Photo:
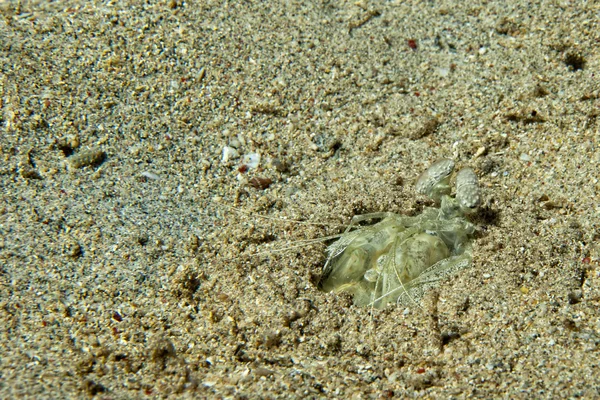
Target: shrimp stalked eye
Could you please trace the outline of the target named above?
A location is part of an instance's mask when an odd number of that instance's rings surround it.
[[[443,195],[450,194],[450,188],[449,184],[450,176],[454,168],[454,162],[449,159],[441,159],[433,164],[425,171],[420,175],[416,183],[416,191],[421,194],[423,194],[437,201],[439,201]]]
[[[474,171],[468,167],[459,171],[456,177],[456,198],[462,210],[471,210],[477,208],[480,203],[480,189],[477,177]]]

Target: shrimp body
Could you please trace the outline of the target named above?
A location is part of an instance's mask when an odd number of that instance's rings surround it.
[[[439,178],[441,189],[429,181],[427,189],[442,203],[439,208],[427,208],[418,216],[404,216],[392,213],[374,213],[355,217],[351,226],[363,220],[379,218],[380,222],[370,226],[361,227],[353,231],[347,230],[338,241],[328,247],[328,260],[324,268],[321,285],[322,291],[345,292],[353,294],[355,304],[362,306],[369,305],[380,308],[391,302],[404,302],[419,296],[419,289],[423,290],[448,272],[464,268],[470,264],[471,254],[470,239],[476,228],[464,217],[478,205],[473,201],[468,202],[468,211],[462,196],[458,196],[459,200],[449,196],[447,192],[449,171],[437,175],[428,169],[425,173],[429,180]],[[469,191],[478,190],[477,181],[473,181],[474,173],[469,169]],[[440,164],[448,169],[449,161]],[[439,168],[440,161],[430,168]]]

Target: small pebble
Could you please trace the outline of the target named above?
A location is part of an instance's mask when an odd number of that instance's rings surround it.
[[[104,160],[106,156],[105,151],[98,149],[91,149],[72,155],[68,159],[72,167],[77,168],[82,168],[86,166],[92,166],[100,164]]]
[[[258,377],[264,377],[272,375],[275,372],[271,370],[263,367],[258,367],[253,370],[254,375]]]
[[[486,147],[483,146],[478,148],[473,158],[475,159],[485,154],[487,150]]]
[[[234,148],[229,146],[225,146],[223,149],[222,157],[222,161],[225,163],[232,159],[237,158],[239,155],[238,151]]]
[[[149,179],[154,180],[159,180],[160,178],[161,177],[153,173],[146,171],[145,171],[141,173],[141,177],[142,176]]]
[[[263,190],[268,188],[271,185],[272,181],[271,179],[267,178],[254,177],[248,181],[249,185],[257,189]]]
[[[288,166],[286,162],[278,159],[273,159],[271,162],[271,166],[275,168],[278,172],[283,173],[288,171]]]

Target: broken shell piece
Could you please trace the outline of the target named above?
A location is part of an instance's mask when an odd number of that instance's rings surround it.
[[[248,184],[256,189],[263,190],[267,189],[271,184],[272,180],[268,178],[255,177],[251,179],[250,179],[248,183]]]
[[[160,176],[158,176],[158,175],[148,171],[143,171],[140,175],[145,178],[153,180],[160,180]]]
[[[222,156],[222,161],[225,163],[232,159],[239,157],[239,155],[238,151],[234,148],[229,146],[225,146],[223,149]]]
[[[242,165],[244,165],[248,168],[250,169],[254,169],[258,167],[260,163],[261,157],[259,153],[251,153],[243,156],[242,161]]]
[[[480,202],[480,189],[477,177],[474,171],[469,168],[464,168],[459,171],[456,177],[456,198],[462,210],[472,210],[479,206]]]
[[[441,159],[433,164],[425,171],[420,175],[416,183],[416,190],[418,193],[426,195],[434,200],[439,201],[444,194],[450,194],[450,188],[449,183],[450,175],[454,168],[454,162],[449,159]]]

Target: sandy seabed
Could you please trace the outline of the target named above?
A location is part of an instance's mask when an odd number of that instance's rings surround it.
[[[593,1],[263,1],[164,1],[2,1],[0,11],[0,398],[410,398],[591,398],[600,396],[600,226],[599,222],[600,4]],[[297,248],[299,241],[339,234],[354,215],[383,211],[414,215],[428,203],[414,192],[414,179],[432,162],[444,156],[477,171],[484,202],[476,217],[473,266],[445,280],[416,306],[372,310],[354,306],[349,295],[320,292],[317,287],[326,257],[323,242]],[[324,225],[298,224],[285,219],[328,223]]]

